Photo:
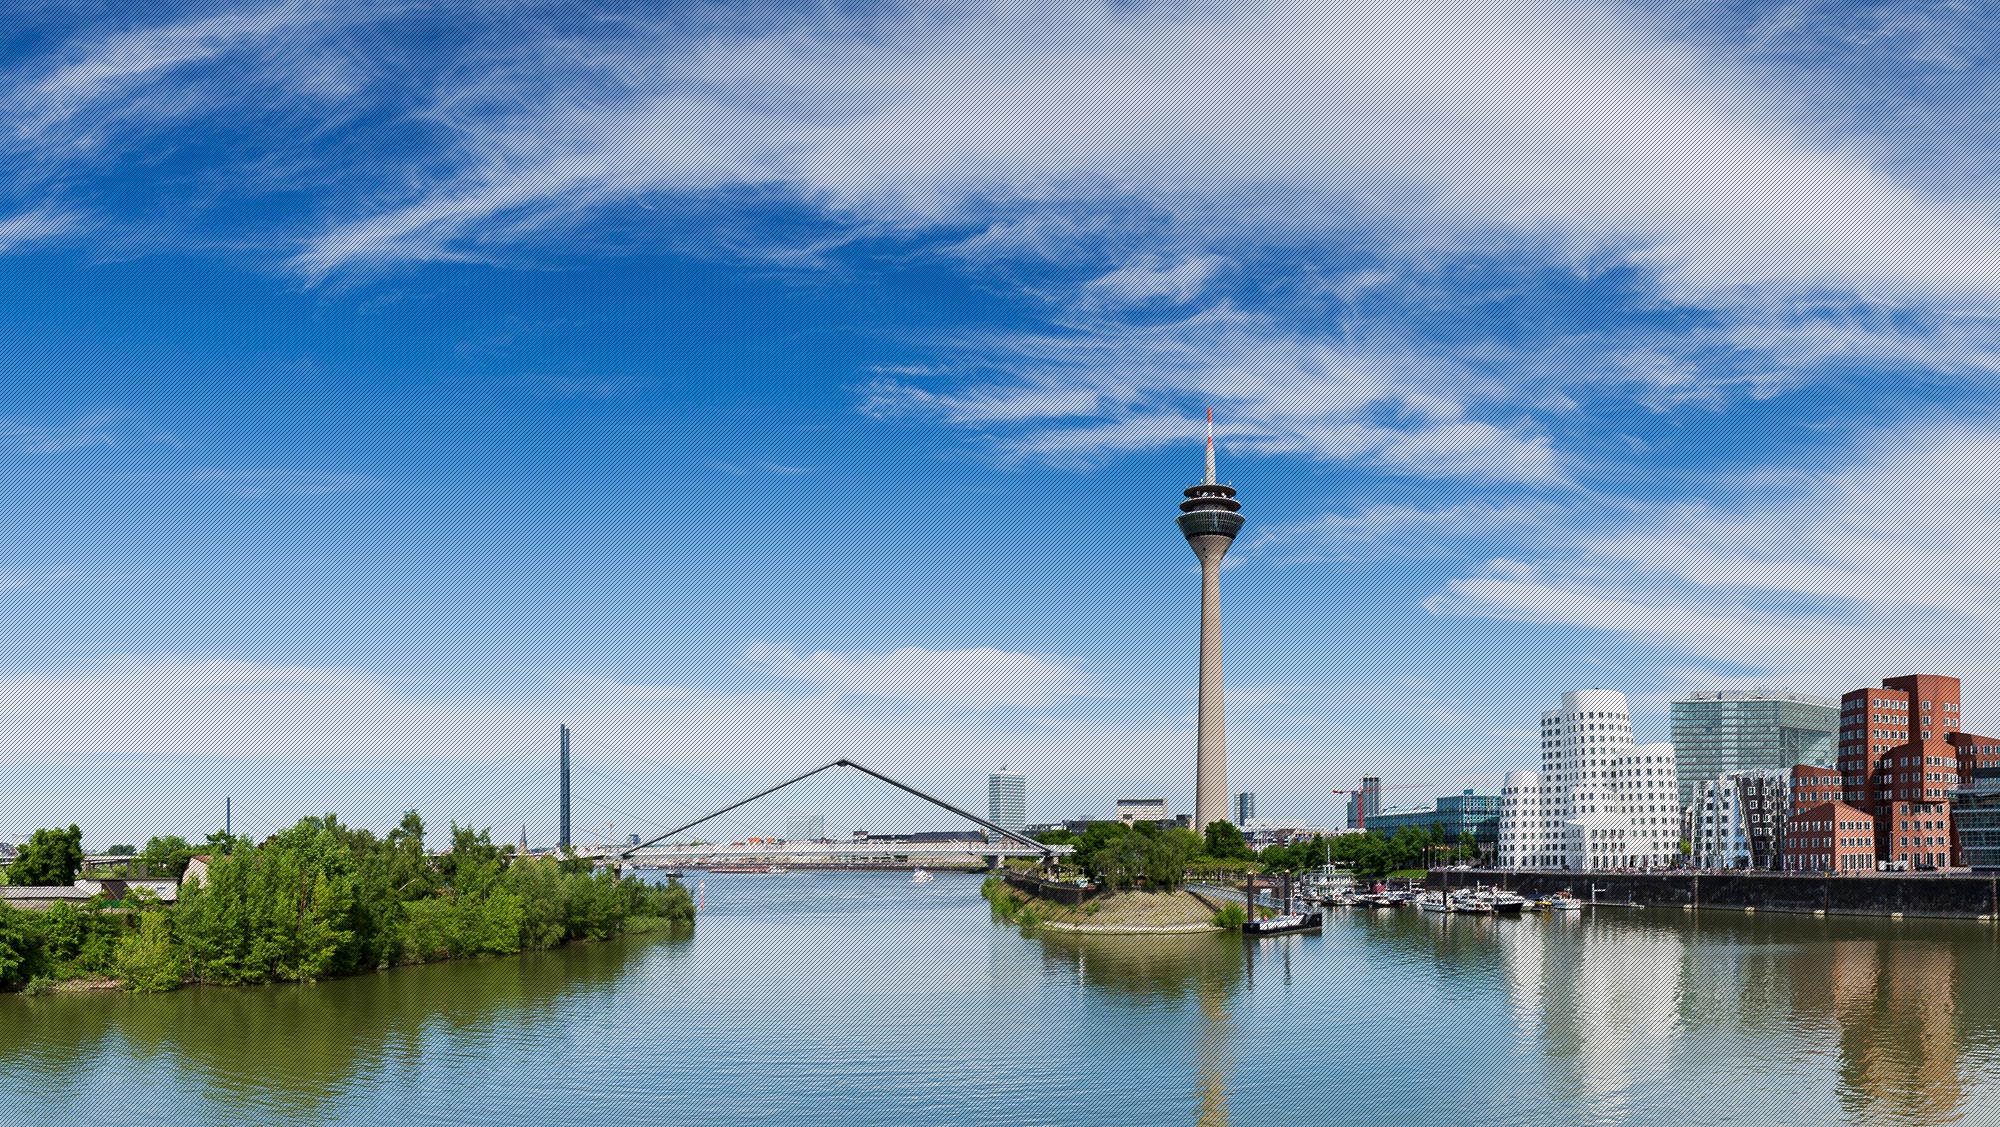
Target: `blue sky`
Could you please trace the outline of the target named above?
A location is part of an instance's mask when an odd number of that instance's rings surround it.
[[[974,803],[1001,761],[1031,774],[1031,817],[1076,816],[1141,791],[1190,805],[1197,573],[1171,522],[1179,489],[1198,473],[1204,407],[1251,520],[1226,577],[1232,776],[1274,816],[1335,819],[1333,788],[1378,772],[1413,804],[1533,762],[1535,717],[1564,689],[1597,684],[1631,693],[1642,738],[1665,738],[1665,702],[1690,688],[1774,684],[1827,693],[1919,668],[1965,675],[1973,728],[1990,706],[2000,568],[1982,539],[2000,509],[1991,391],[2000,363],[1991,17],[1956,6],[1515,3],[696,7],[534,5],[17,6],[0,41],[8,125],[0,137],[0,502],[13,533],[0,560],[0,715],[9,729],[0,834],[78,820],[96,841],[213,829],[225,793],[254,833],[325,808],[380,826],[405,809],[548,837],[554,724],[576,727],[589,821],[644,831],[756,781],[848,753]],[[919,815],[832,782],[792,802],[847,826]],[[728,828],[770,829],[783,804]]]

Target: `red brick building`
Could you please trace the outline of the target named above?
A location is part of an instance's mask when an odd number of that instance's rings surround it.
[[[1839,769],[1801,764],[1791,768],[1789,815],[1795,816],[1807,809],[1829,802],[1840,802],[1845,800],[1843,773]]]
[[[1798,812],[1787,825],[1783,863],[1789,871],[1844,873],[1854,874],[1871,872],[1876,869],[1876,841],[1875,820],[1863,810],[1843,802],[1825,802]]]
[[[1956,856],[1950,806],[1946,803],[1894,803],[1877,818],[1878,834],[1882,839],[1877,846],[1877,858],[1894,862],[1901,868],[1911,871],[1926,871],[1947,868],[1959,863]]]
[[[1879,688],[1856,689],[1843,696],[1839,756],[1844,801],[1878,820],[1876,859],[1918,866],[1948,867],[1959,862],[1947,803],[1973,769],[2000,766],[2000,740],[1964,732],[1959,678],[1939,675],[1912,675],[1885,680]]]

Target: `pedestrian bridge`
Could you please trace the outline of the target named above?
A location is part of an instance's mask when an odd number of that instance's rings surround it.
[[[943,865],[984,864],[1005,859],[1027,857],[1049,862],[1071,850],[1065,846],[1050,846],[988,820],[852,760],[842,758],[803,773],[635,845],[578,849],[580,855],[597,857],[612,863],[647,868],[697,867],[709,863],[759,863],[815,865],[895,865],[915,863]],[[702,824],[794,784],[837,767],[851,767],[986,829],[994,837],[987,841],[895,841],[858,839],[852,842],[738,843],[728,845],[662,844]]]
[[[712,864],[767,863],[788,866],[893,866],[920,865],[936,867],[984,866],[992,859],[1040,859],[1049,854],[1068,854],[1069,846],[1029,848],[1008,840],[989,842],[967,841],[915,842],[866,841],[703,845],[658,845],[637,849],[588,847],[577,850],[578,855],[615,859],[635,868],[700,868]]]

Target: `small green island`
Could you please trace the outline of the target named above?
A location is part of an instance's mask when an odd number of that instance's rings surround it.
[[[1249,919],[1242,901],[1208,894],[1189,884],[1236,885],[1247,872],[1298,873],[1331,863],[1370,883],[1392,875],[1421,876],[1420,861],[1477,857],[1477,845],[1467,837],[1449,843],[1440,828],[1422,832],[1405,826],[1392,837],[1371,833],[1304,839],[1254,852],[1232,822],[1213,822],[1204,834],[1150,823],[1103,822],[1078,835],[1062,831],[1039,835],[1044,844],[1071,846],[1072,851],[1059,871],[1038,873],[1023,869],[987,879],[982,891],[998,915],[1025,928],[1135,935],[1240,929]]]
[[[590,858],[524,855],[494,844],[489,832],[453,825],[448,848],[426,850],[424,822],[412,811],[387,836],[345,826],[333,815],[308,817],[261,843],[217,833],[199,847],[176,837],[154,839],[132,859],[151,873],[179,879],[178,897],[170,904],[140,888],[115,901],[103,895],[28,911],[0,903],[0,990],[49,991],[121,987],[134,992],[163,992],[188,984],[238,985],[315,980],[436,961],[502,956],[648,931],[692,929],[696,904],[677,880],[660,885],[599,870]],[[80,829],[38,831],[6,873],[10,886],[71,886],[84,861]]]

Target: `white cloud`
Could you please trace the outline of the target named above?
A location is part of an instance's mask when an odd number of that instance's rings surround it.
[[[78,232],[90,224],[88,220],[80,211],[49,205],[44,205],[0,220],[0,254],[8,254],[36,247],[48,242]]]
[[[1198,298],[1216,275],[1229,266],[1228,260],[1216,255],[1197,256],[1169,266],[1157,255],[1148,255],[1093,280],[1084,287],[1085,296],[1107,306],[1140,306],[1163,301],[1174,304],[1186,304]]]
[[[1527,237],[1559,255],[1637,266],[1674,300],[1728,303],[1754,297],[1836,294],[1885,303],[2000,302],[2000,226],[1981,202],[1929,194],[1895,178],[1862,139],[1824,137],[1821,123],[1794,115],[1774,78],[1672,40],[1637,12],[1616,5],[1508,0],[1320,6],[1280,1],[1222,6],[1071,4],[1054,13],[1008,5],[966,5],[695,40],[693,49],[654,39],[582,53],[529,47],[578,68],[554,75],[569,97],[536,100],[500,119],[440,111],[460,140],[446,174],[399,204],[358,213],[317,237],[296,264],[313,278],[361,264],[469,256],[508,232],[651,194],[777,185],[840,216],[919,227],[976,220],[989,208],[1138,201],[1210,226],[1323,235],[1384,222],[1421,241]],[[522,104],[498,84],[521,81],[519,66],[485,67],[440,94],[449,107]]]
[[[982,648],[945,651],[908,647],[885,653],[815,651],[804,656],[784,646],[761,644],[751,646],[746,655],[751,664],[838,694],[901,702],[922,707],[950,709],[1040,708],[1093,691],[1093,681],[1071,659]]]
[[[1803,688],[1835,693],[1883,676],[1917,670],[1963,672],[1970,679],[2000,683],[2000,556],[1984,545],[1984,530],[2000,520],[1999,432],[1984,426],[1950,426],[1878,434],[1841,466],[1823,475],[1749,476],[1714,500],[1643,507],[1634,517],[1579,513],[1545,554],[1528,560],[1499,561],[1454,582],[1430,602],[1436,612],[1585,628],[1666,651],[1713,660],[1731,676],[1788,680]]]
[[[986,334],[949,345],[1013,376],[941,391],[887,378],[867,387],[867,409],[876,415],[913,414],[996,433],[996,451],[1004,458],[1085,467],[1118,455],[1157,449],[1200,437],[1202,407],[1215,408],[1218,439],[1228,450],[1263,455],[1289,454],[1329,461],[1361,461],[1405,474],[1550,486],[1568,484],[1568,473],[1546,436],[1528,426],[1465,417],[1482,401],[1503,396],[1505,389],[1410,349],[1323,340],[1283,332],[1266,319],[1224,305],[1168,323],[1145,326],[1097,323],[1067,334]]]

